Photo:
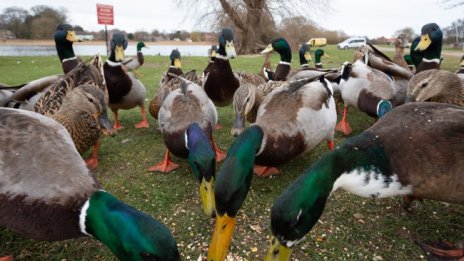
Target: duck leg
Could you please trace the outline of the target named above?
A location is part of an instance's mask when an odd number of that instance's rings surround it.
[[[256,176],[263,177],[268,177],[272,175],[276,175],[281,174],[280,170],[278,168],[269,166],[264,166],[256,165],[255,163],[254,169],[254,173],[258,175]]]
[[[464,248],[459,248],[457,247],[453,244],[449,242],[445,241],[440,241],[438,242],[431,243],[419,242],[415,242],[425,251],[426,251],[430,258],[434,257],[435,258],[440,258],[440,260],[451,260],[464,261]]]
[[[329,150],[332,151],[334,150],[334,141],[333,140],[329,140],[328,142],[327,140],[327,145]]]
[[[224,160],[225,159],[227,155],[224,151],[220,150],[216,143],[215,142],[213,137],[211,135],[211,141],[213,148],[215,152],[215,158],[216,162],[220,162]]]
[[[164,157],[162,161],[159,163],[155,165],[148,168],[148,171],[153,172],[157,171],[165,173],[167,173],[179,167],[179,165],[170,160],[169,149],[167,149]]]
[[[146,112],[144,106],[140,106],[141,110],[142,119],[139,123],[135,124],[135,128],[149,128],[149,123],[146,117]]]
[[[97,140],[93,147],[92,155],[88,158],[85,161],[88,168],[93,170],[97,168],[98,164],[98,156],[99,144],[99,140]]]
[[[0,257],[0,261],[13,261],[13,256],[6,256],[4,257]]]
[[[352,130],[348,123],[346,119],[347,117],[348,112],[348,108],[346,105],[344,108],[343,115],[341,120],[337,125],[335,129],[338,131],[342,132],[343,134],[348,135],[350,134]]]
[[[117,131],[118,130],[124,128],[122,125],[121,126],[118,120],[118,112],[117,110],[113,110],[114,118],[114,120],[113,129]]]

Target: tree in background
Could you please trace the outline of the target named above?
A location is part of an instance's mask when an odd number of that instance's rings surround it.
[[[25,25],[26,19],[30,16],[29,12],[25,9],[20,7],[9,7],[4,9],[2,14],[0,16],[0,29],[4,29],[9,30],[15,34],[17,38],[30,38],[30,32],[29,28]]]
[[[303,0],[299,1],[279,0],[221,0],[217,1],[209,0],[177,0],[180,7],[185,9],[190,14],[194,15],[197,19],[197,23],[208,23],[213,30],[218,30],[222,27],[227,26],[234,28],[237,36],[237,45],[238,53],[256,53],[257,50],[264,47],[278,34],[276,22],[295,15],[303,13],[307,16],[311,13],[315,13],[327,9],[329,0]]]
[[[414,38],[415,38],[419,35],[417,34],[416,34],[413,28],[409,27],[405,27],[405,28],[398,30],[395,32],[395,36],[397,36],[401,34],[409,41],[412,42]]]
[[[28,38],[41,39],[48,39],[52,38],[58,24],[65,23],[67,22],[67,11],[63,8],[57,9],[43,5],[38,5],[31,8],[30,12],[20,7],[12,7],[6,8],[0,16],[0,27],[11,31],[15,34],[17,38],[23,38],[30,39]]]

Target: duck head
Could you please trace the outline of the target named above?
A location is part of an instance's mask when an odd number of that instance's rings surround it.
[[[76,36],[75,32],[72,26],[68,24],[61,24],[57,26],[54,36],[55,43],[58,55],[61,61],[65,59],[67,59],[75,57],[75,55],[72,47],[73,43],[79,41]]]
[[[443,38],[443,34],[439,26],[435,23],[430,23],[422,26],[420,40],[418,44],[415,49],[415,51],[419,51],[424,52],[424,58],[431,59],[440,59],[441,55],[442,42]]]
[[[259,150],[261,146],[264,134],[262,129],[257,124],[249,127],[239,135],[231,146],[218,176],[214,190],[216,202],[216,221],[212,239],[208,251],[208,261],[222,261],[225,259],[233,233],[236,221],[236,215],[246,197],[250,187],[253,174],[253,167],[255,155]]]
[[[181,261],[176,242],[168,228],[156,220],[145,214],[120,201],[106,191],[99,190],[95,192],[85,204],[81,211],[80,220],[81,231],[86,234],[93,236],[101,241],[110,248],[113,253],[121,260],[162,260],[177,261]]]
[[[124,50],[127,48],[128,44],[127,40],[126,40],[124,35],[121,33],[115,33],[111,41],[111,53],[109,59],[114,62],[122,62],[124,58]]]
[[[223,28],[220,33],[218,41],[219,41],[219,47],[217,52],[217,56],[221,56],[225,58],[235,58],[236,56],[236,51],[234,45],[234,33],[232,29],[228,28]]]
[[[200,192],[201,200],[205,214],[211,217],[215,215],[215,200],[214,196],[215,174],[216,161],[215,160],[215,154],[210,141],[203,129],[196,122],[189,125],[188,129],[186,131],[186,139],[189,152],[188,157],[188,161],[194,175],[200,184],[199,190]],[[210,132],[213,130],[209,128]]]
[[[145,47],[146,48],[148,48],[145,44],[144,42],[138,42],[136,46],[137,52],[141,52],[141,49]]]
[[[171,66],[175,66],[173,67],[180,69],[181,67],[181,55],[178,49],[173,49],[170,55]]]
[[[282,38],[277,38],[272,41],[261,53],[261,54],[265,54],[274,51],[278,52],[280,55],[280,60],[284,62],[291,63],[291,59],[292,55],[290,46],[286,39]]]
[[[302,44],[299,50],[299,54],[300,66],[307,65],[309,61],[313,60],[312,59],[311,54],[311,49],[309,44],[307,43],[303,44]]]

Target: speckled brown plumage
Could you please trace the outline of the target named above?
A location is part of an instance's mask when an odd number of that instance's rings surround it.
[[[413,101],[429,101],[445,103],[464,106],[464,83],[458,75],[454,73],[442,70],[430,69],[431,70],[424,71],[417,74],[409,81],[408,90],[407,94],[409,99]]]

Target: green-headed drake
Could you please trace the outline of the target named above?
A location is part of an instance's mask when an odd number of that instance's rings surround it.
[[[304,70],[310,68],[309,62],[312,61],[311,52],[311,48],[309,44],[307,43],[303,43],[305,44],[302,44],[299,50],[299,56],[300,70]]]
[[[439,26],[435,23],[430,23],[423,26],[421,30],[421,34],[419,42],[414,50],[421,52],[422,59],[419,65],[416,66],[416,73],[426,70],[431,69],[440,69],[443,34]]]
[[[323,56],[325,58],[329,58],[329,57],[325,52],[323,49],[318,48],[315,52],[315,68],[322,69],[323,67],[322,60]]]
[[[263,54],[269,53],[275,51],[280,54],[280,60],[270,80],[277,81],[283,81],[287,80],[291,70],[291,65],[292,53],[291,48],[289,44],[286,39],[282,38],[276,38],[260,53]]]
[[[351,127],[347,121],[348,107],[351,106],[356,108],[372,117],[380,118],[389,110],[398,103],[396,95],[397,93],[397,88],[394,80],[384,73],[367,65],[359,59],[353,65],[346,63],[342,66],[341,79],[339,86],[344,105],[344,109],[342,118],[336,127],[336,130],[348,135],[352,132]]]
[[[140,107],[142,119],[139,123],[135,124],[135,128],[149,128],[149,123],[147,119],[144,104],[146,96],[146,89],[142,82],[136,78],[132,72],[128,72],[128,70],[123,63],[124,59],[124,51],[127,47],[128,43],[125,37],[122,33],[115,33],[110,43],[111,51],[109,58],[104,64],[104,74],[109,95],[109,106],[113,112],[114,116],[114,124],[113,128],[116,130],[123,128],[118,119],[118,110],[123,109],[127,110],[138,106]]]
[[[136,70],[144,64],[144,56],[142,50],[142,48],[148,48],[145,43],[140,41],[141,42],[137,42],[136,47],[136,55],[135,57],[127,58],[123,61],[123,64],[127,70],[132,71],[138,76],[140,75]]]
[[[266,100],[259,110],[256,123],[245,129],[236,139],[229,150],[217,178],[214,190],[216,203],[216,223],[208,253],[208,261],[215,260],[224,260],[233,234],[237,214],[249,190],[254,171],[254,164],[269,165],[273,166],[286,162],[311,149],[323,140],[328,140],[329,147],[333,147],[334,127],[336,123],[336,116],[334,100],[330,93],[330,83],[323,79],[308,83],[304,81],[293,82],[275,90],[264,99]],[[259,175],[268,175],[272,172],[263,172]]]
[[[119,260],[180,260],[176,242],[168,228],[154,219],[119,200],[108,192],[101,190],[100,185],[91,174],[76,149],[68,132],[62,125],[50,118],[33,112],[0,108],[0,142],[3,148],[0,157],[0,194],[0,226],[32,239],[52,241],[65,240],[85,236],[92,236],[106,245]]]
[[[222,28],[218,41],[220,44],[213,62],[208,65],[207,69],[205,69],[204,76],[203,87],[208,96],[216,106],[226,106],[232,103],[233,94],[239,86],[239,80],[235,76],[230,65],[229,58],[233,58],[236,57],[236,53],[234,45],[234,33],[232,29],[228,28]]]
[[[63,71],[66,74],[78,65],[82,61],[77,57],[75,56],[73,48],[73,43],[79,41],[72,26],[68,24],[61,24],[57,26],[54,36],[55,45],[60,61],[62,65]]]
[[[213,194],[215,170],[215,157],[217,161],[223,160],[226,156],[215,145],[212,132],[217,122],[217,113],[216,108],[204,91],[199,85],[179,77],[181,87],[169,93],[163,102],[158,115],[158,125],[163,137],[167,150],[164,159],[159,163],[148,168],[148,171],[170,172],[179,166],[170,160],[169,153],[171,152],[175,155],[182,158],[188,158],[193,173],[201,184],[200,191],[204,208],[206,213],[211,216],[214,212],[214,199]]]
[[[322,214],[330,194],[339,188],[362,197],[379,198],[400,195],[411,195],[428,199],[464,204],[464,178],[463,174],[464,162],[464,109],[458,106],[436,103],[407,103],[392,110],[371,127],[362,133],[347,140],[333,151],[328,153],[315,163],[297,179],[274,201],[271,211],[271,225],[273,237],[266,260],[289,260],[291,250],[314,226]]]

